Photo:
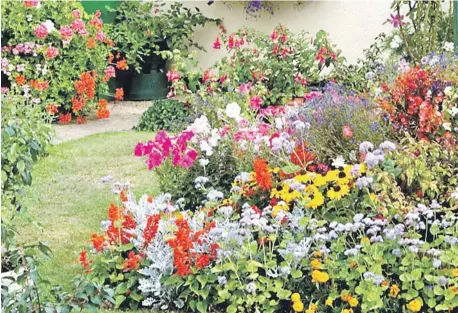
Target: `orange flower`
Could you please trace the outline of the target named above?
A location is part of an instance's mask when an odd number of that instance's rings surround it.
[[[71,121],[72,120],[71,113],[66,113],[68,114],[60,114],[59,117],[59,123],[62,124],[69,124]]]
[[[99,108],[96,112],[97,119],[104,119],[109,118],[110,114],[110,111],[108,109],[104,108]]]
[[[125,59],[123,59],[119,61],[116,64],[116,68],[122,70],[126,70],[127,68],[127,63]]]
[[[57,113],[58,113],[58,109],[56,105],[53,103],[50,104],[46,106],[46,110],[48,113],[49,114],[53,115]]]
[[[272,185],[272,180],[267,161],[264,160],[259,158],[255,158],[254,162],[255,180],[260,189],[266,190],[267,191],[271,189]]]
[[[73,97],[72,100],[72,109],[74,113],[76,113],[82,110],[84,106],[86,101],[85,100],[83,97],[81,97],[78,99],[77,97]]]
[[[104,235],[102,235],[92,234],[91,239],[92,240],[90,240],[94,248],[97,252],[101,252],[106,245],[105,239]]]
[[[85,273],[89,273],[90,271],[90,265],[92,262],[87,259],[87,252],[88,251],[84,250],[80,253],[79,261],[82,265],[85,271],[83,272]]]
[[[122,100],[124,96],[124,93],[123,88],[116,88],[115,97],[116,100]]]
[[[134,255],[136,254],[132,251],[130,251],[128,255],[128,257],[123,264],[123,271],[125,272],[133,270],[137,270],[139,267],[141,259],[141,255]]]
[[[90,37],[87,42],[87,48],[91,49],[96,47],[96,42],[95,38],[91,37]]]
[[[86,124],[87,122],[87,117],[85,116],[79,115],[81,116],[78,116],[76,121],[78,125],[79,124]]]
[[[24,85],[26,82],[26,78],[24,76],[20,75],[18,77],[17,75],[15,79],[17,84],[20,85]]]
[[[99,98],[98,104],[100,108],[106,108],[108,103],[107,99],[101,98],[100,100]]]

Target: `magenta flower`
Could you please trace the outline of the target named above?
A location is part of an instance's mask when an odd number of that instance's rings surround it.
[[[81,19],[77,19],[72,22],[71,26],[74,32],[78,32],[78,34],[83,35],[81,34],[85,29],[85,25],[84,23]]]
[[[392,24],[394,28],[398,28],[398,27],[406,24],[407,23],[403,22],[404,17],[403,15],[395,14],[397,15],[390,14],[391,18],[391,19],[386,20],[391,23],[393,23]]]
[[[213,43],[213,49],[219,49],[221,48],[221,44],[220,39],[218,36],[215,41]]]
[[[263,122],[260,122],[258,126],[258,129],[260,133],[264,136],[266,136],[269,132],[271,128],[271,125]]]
[[[137,144],[134,149],[134,154],[136,157],[140,157],[144,155],[144,144],[140,142],[138,143]]]
[[[150,170],[161,165],[164,159],[162,154],[158,150],[154,149],[153,150],[149,155],[149,156],[147,160],[148,169]]]
[[[251,109],[255,110],[259,110],[260,109],[263,102],[263,101],[259,96],[255,95],[250,100],[250,105]]]
[[[272,41],[276,40],[278,38],[278,34],[276,30],[275,30],[271,33],[270,37]]]
[[[60,33],[63,39],[63,40],[68,41],[73,35],[73,31],[71,27],[69,26],[62,26],[60,29]]]
[[[169,82],[173,82],[179,80],[181,78],[178,72],[174,70],[169,71],[166,75],[166,76]]]

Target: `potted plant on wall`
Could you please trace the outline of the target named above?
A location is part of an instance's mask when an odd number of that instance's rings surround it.
[[[197,9],[193,10],[184,6],[180,3],[173,3],[166,6],[165,2],[159,3],[132,1],[125,1],[117,8],[117,16],[111,31],[111,36],[115,42],[115,51],[121,58],[125,58],[129,68],[126,74],[132,76],[125,80],[123,88],[129,92],[125,92],[125,96],[132,100],[147,100],[165,98],[168,90],[165,72],[166,60],[161,52],[178,49],[185,53],[192,46],[202,49],[192,39],[194,29],[198,26],[203,26],[208,22],[213,21],[219,23],[219,20],[213,20],[205,17]]]

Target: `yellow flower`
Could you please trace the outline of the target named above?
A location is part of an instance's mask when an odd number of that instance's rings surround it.
[[[365,163],[361,163],[363,164],[360,164],[359,170],[359,174],[361,174],[366,173],[367,169],[367,168]]]
[[[325,302],[325,305],[332,307],[333,305],[333,299],[332,298],[328,298]]]
[[[419,300],[415,299],[411,301],[407,304],[407,307],[410,311],[415,312],[419,312],[421,310],[422,304]]]
[[[377,202],[377,198],[376,194],[372,193],[371,192],[370,197],[371,201],[375,204]]]
[[[315,310],[313,309],[308,309],[304,312],[307,313],[315,313]]]
[[[321,258],[322,256],[322,252],[321,251],[318,251],[314,252],[313,256],[317,258]]]
[[[351,313],[354,311],[351,309],[344,309],[344,311],[343,309],[341,313]]]
[[[291,301],[294,303],[300,301],[300,294],[298,293],[293,293],[291,296]]]
[[[275,188],[274,187],[271,191],[270,198],[280,198],[281,194],[281,191],[279,191]]]
[[[352,298],[351,294],[347,291],[343,291],[341,295],[341,300],[347,302]]]
[[[313,310],[317,310],[317,308],[318,308],[316,304],[312,303],[310,305],[310,309]]]
[[[303,175],[299,175],[294,177],[294,181],[303,183],[312,181],[314,178],[315,173],[307,173]]]
[[[381,286],[383,287],[387,287],[389,285],[388,282],[389,281],[384,280],[383,282],[382,280]]]
[[[351,177],[350,173],[351,167],[348,167],[348,166],[343,170],[339,170],[337,173],[337,182],[340,184],[348,184],[351,179]]]
[[[324,198],[322,194],[319,190],[317,190],[313,192],[312,199],[311,199],[306,203],[305,207],[315,209],[324,204],[325,199]]]
[[[454,277],[458,277],[458,268],[456,268],[452,270],[452,276]]]
[[[390,297],[395,298],[399,294],[400,290],[400,288],[396,285],[395,284],[391,286],[389,294],[390,294]]]
[[[458,287],[456,286],[452,286],[447,289],[451,290],[455,295],[458,295]]]
[[[329,275],[325,272],[324,272],[317,270],[313,270],[312,273],[312,282],[324,283],[328,281],[329,279]]]
[[[325,185],[327,182],[325,178],[320,174],[317,174],[315,177],[314,181],[313,179],[313,185],[317,187],[319,187]]]
[[[353,297],[351,297],[348,302],[351,307],[356,307],[358,304],[359,303],[357,299]]]
[[[333,199],[339,200],[344,196],[348,194],[350,190],[348,186],[348,185],[343,184],[345,185],[335,185],[328,190],[327,195],[331,200],[335,200]]]
[[[311,262],[312,268],[315,269],[319,269],[321,268],[321,264],[320,260],[316,259],[313,259]]]
[[[361,239],[361,243],[366,244],[370,244],[370,239],[367,237],[365,237]]]
[[[339,171],[335,170],[332,170],[327,172],[324,178],[326,181],[327,182],[334,182],[338,180],[338,175]]]
[[[271,170],[274,174],[278,174],[280,172],[280,168],[274,168]]]
[[[301,312],[304,308],[304,304],[300,301],[296,302],[293,305],[293,310],[296,312]]]

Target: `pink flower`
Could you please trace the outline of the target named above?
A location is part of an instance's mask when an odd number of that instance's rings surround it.
[[[228,48],[230,49],[234,48],[234,36],[232,35],[230,35],[228,39],[227,45],[228,43]]]
[[[184,155],[179,159],[178,164],[180,167],[184,168],[188,168],[192,167],[197,157],[197,152],[194,150],[188,150],[185,155]]]
[[[168,157],[172,148],[172,145],[171,138],[168,137],[167,133],[163,130],[162,130],[157,133],[155,138],[155,142],[159,144],[162,149],[163,153],[165,157]]]
[[[81,19],[81,14],[80,10],[73,10],[72,13],[72,17],[75,19]]]
[[[230,126],[227,125],[225,126],[221,129],[219,133],[222,137],[229,133],[230,129],[231,129]]]
[[[57,48],[55,47],[49,47],[48,49],[47,47],[46,54],[47,58],[52,59],[58,56],[59,54],[59,52]]]
[[[39,5],[39,1],[37,0],[33,0],[29,1],[24,1],[24,5],[27,7],[31,8],[33,7],[37,7]]]
[[[103,32],[99,30],[100,31],[97,31],[95,39],[100,41],[104,41],[106,40],[106,36]]]
[[[84,22],[80,19],[77,19],[72,22],[71,26],[74,32],[78,32],[80,35],[82,31],[85,30],[85,26]]]
[[[114,66],[108,66],[105,70],[105,76],[106,76],[110,78],[117,76],[115,74],[115,70]]]
[[[222,75],[219,79],[219,83],[221,84],[225,82],[227,78],[227,75]]]
[[[259,110],[260,109],[263,102],[261,98],[259,96],[255,95],[250,100],[250,105],[251,109],[255,110]]]
[[[242,119],[238,121],[238,127],[241,128],[246,128],[249,124],[248,120],[242,118]]]
[[[345,139],[349,139],[353,137],[353,133],[351,129],[348,125],[344,125],[346,126],[343,126],[342,131],[343,136]]]
[[[102,14],[100,10],[98,10],[95,12],[95,16],[99,18],[100,18]]]
[[[287,40],[287,35],[286,34],[282,34],[281,41],[284,42]]]
[[[140,142],[138,143],[137,144],[134,149],[134,155],[138,157],[142,156],[144,155],[143,150],[144,152],[144,144]]]
[[[46,26],[42,24],[39,25],[34,28],[34,33],[38,38],[42,39],[46,37],[47,37],[48,33]]]
[[[73,31],[71,27],[69,26],[62,26],[60,29],[60,33],[63,39],[63,40],[68,41],[73,35]]]
[[[161,165],[163,160],[163,158],[159,151],[155,149],[149,154],[147,161],[148,169],[150,170]]]
[[[278,34],[276,30],[275,30],[271,33],[270,37],[272,41],[276,40],[278,38]]]
[[[264,136],[266,136],[269,132],[271,128],[271,125],[266,123],[260,122],[258,126],[258,129],[260,133]]]
[[[219,49],[221,48],[221,44],[220,39],[218,36],[215,41],[213,43],[213,49]]]
[[[177,71],[173,70],[171,71],[169,71],[166,75],[169,82],[173,82],[179,80],[181,77]]]
[[[251,89],[251,83],[247,83],[245,84],[241,84],[238,88],[238,92],[241,93],[249,93]]]

